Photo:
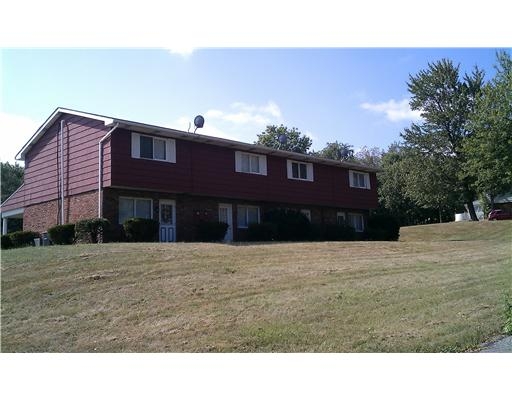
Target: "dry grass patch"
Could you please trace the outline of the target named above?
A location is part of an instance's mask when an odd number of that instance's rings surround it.
[[[512,268],[510,240],[512,225],[500,220],[501,225],[494,224],[488,240],[414,241],[409,231],[402,235],[403,242],[296,243],[234,246],[218,244],[124,244],[59,246],[2,251],[2,352],[208,352],[367,352],[462,351],[499,332],[502,325],[503,294],[511,290]],[[463,233],[446,233],[450,238]]]

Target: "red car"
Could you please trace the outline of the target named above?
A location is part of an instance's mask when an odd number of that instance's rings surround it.
[[[512,219],[512,213],[499,209],[495,209],[490,212],[488,216],[488,220],[503,220]]]

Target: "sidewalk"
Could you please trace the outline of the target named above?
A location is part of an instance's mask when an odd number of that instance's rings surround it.
[[[483,353],[512,353],[512,336],[506,336],[498,340],[487,344],[483,346],[483,348],[478,352]]]

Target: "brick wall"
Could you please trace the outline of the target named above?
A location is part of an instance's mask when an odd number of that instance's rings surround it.
[[[59,217],[59,206],[57,200],[55,200],[24,207],[23,224],[23,230],[29,230],[41,233],[47,231],[48,228],[57,224]]]
[[[39,232],[44,232],[56,224],[60,223],[60,200],[50,201],[28,206],[24,208],[23,225],[23,229]],[[82,219],[93,218],[97,217],[97,190],[77,195],[66,197],[64,201],[64,223],[72,223]]]
[[[337,224],[337,211],[356,212],[368,215],[368,211],[343,209],[328,207],[301,206],[269,202],[246,201],[222,198],[195,196],[184,194],[174,194],[158,192],[122,189],[105,188],[103,193],[103,216],[108,219],[114,224],[118,223],[119,216],[118,211],[119,197],[147,198],[153,200],[153,219],[159,220],[159,199],[176,200],[176,241],[193,241],[196,236],[196,225],[201,221],[218,221],[218,207],[219,203],[231,204],[233,211],[233,233],[235,241],[243,241],[246,237],[247,229],[237,229],[237,205],[251,205],[260,207],[260,218],[266,212],[274,208],[309,209],[311,213],[311,223],[316,224]]]

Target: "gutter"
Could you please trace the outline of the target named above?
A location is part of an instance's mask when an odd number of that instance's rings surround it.
[[[116,123],[114,127],[102,137],[98,143],[98,218],[102,218],[102,187],[103,153],[103,142],[108,139],[111,135],[118,127],[120,123]]]

